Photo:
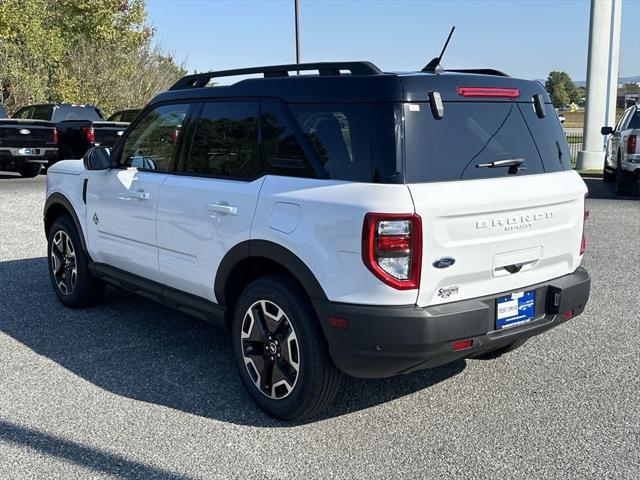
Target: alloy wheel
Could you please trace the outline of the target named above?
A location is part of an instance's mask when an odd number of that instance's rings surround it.
[[[241,349],[246,369],[253,382],[260,392],[272,399],[281,399],[287,397],[293,390],[298,382],[300,366],[300,349],[296,333],[292,324],[282,308],[268,300],[260,300],[253,303],[246,312],[242,321],[241,338]]]
[[[61,293],[65,295],[71,295],[77,282],[77,266],[75,250],[72,241],[66,232],[60,230],[54,235],[51,247],[51,268],[58,288]]]

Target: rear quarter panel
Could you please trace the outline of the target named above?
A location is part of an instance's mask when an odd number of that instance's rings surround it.
[[[364,216],[368,212],[401,213],[414,213],[413,203],[406,185],[389,185],[271,176],[267,176],[262,188],[251,230],[251,238],[274,242],[288,249],[304,262],[314,275],[330,301],[375,305],[398,305],[415,304],[418,290],[399,291],[382,283],[366,268],[361,257],[361,241]]]

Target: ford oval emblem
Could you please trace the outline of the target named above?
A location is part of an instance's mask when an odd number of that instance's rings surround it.
[[[436,268],[441,269],[447,268],[451,266],[455,263],[455,259],[451,257],[443,257],[434,261],[432,265]]]
[[[31,133],[29,129],[21,129],[20,128],[19,133],[25,135],[29,135]]]

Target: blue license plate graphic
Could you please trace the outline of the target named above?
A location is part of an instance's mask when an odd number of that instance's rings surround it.
[[[533,319],[535,307],[535,295],[533,290],[528,292],[519,292],[498,298],[496,306],[496,330],[508,327],[511,327],[525,323]]]

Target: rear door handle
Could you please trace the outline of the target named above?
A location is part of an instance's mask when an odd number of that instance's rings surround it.
[[[120,198],[126,200],[138,199],[145,200],[150,200],[151,196],[150,193],[143,191],[139,191],[137,192],[127,193],[119,195]]]
[[[238,207],[222,203],[209,203],[208,206],[208,210],[211,212],[226,214],[236,216],[238,212]]]

